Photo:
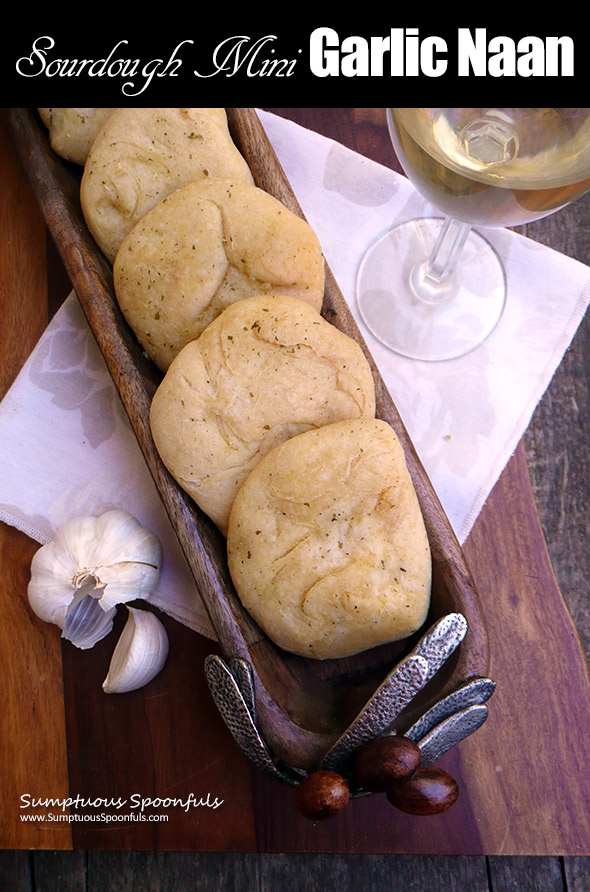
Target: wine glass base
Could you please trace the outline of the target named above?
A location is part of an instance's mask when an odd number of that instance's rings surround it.
[[[438,218],[419,218],[401,224],[393,228],[375,242],[364,255],[357,277],[357,303],[361,317],[372,334],[382,343],[400,355],[418,360],[437,361],[460,357],[470,352],[482,343],[496,327],[504,309],[506,293],[506,281],[503,265],[495,250],[483,236],[471,230],[464,245],[450,286],[443,296],[433,294],[431,300],[418,296],[412,284],[417,272],[430,256],[444,222]]]

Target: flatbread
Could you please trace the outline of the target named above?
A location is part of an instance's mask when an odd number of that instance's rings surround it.
[[[61,157],[79,165],[84,165],[91,147],[100,130],[115,108],[37,108],[38,112],[48,129],[51,148]]]
[[[80,198],[85,220],[95,240],[108,259],[112,262],[124,238],[147,211],[172,191],[194,180],[218,176],[253,182],[248,166],[231,139],[224,108],[120,108],[112,113],[92,145],[81,182]]]
[[[290,436],[345,418],[375,415],[375,391],[371,369],[357,342],[323,319],[311,305],[290,296],[256,296],[233,303],[195,340],[184,347],[172,363],[151,403],[151,427],[155,444],[166,467],[182,487],[225,534],[231,505],[240,485],[263,455]]]
[[[231,512],[227,540],[229,568],[239,597],[254,619],[276,644],[285,650],[316,659],[340,658],[410,635],[423,625],[429,608],[431,573],[430,549],[418,501],[405,462],[402,448],[390,425],[378,419],[358,419],[336,423],[298,435],[275,448],[256,465],[236,495]]]
[[[308,223],[287,209],[281,202],[255,185],[223,178],[196,181],[178,189],[154,206],[128,234],[116,256],[113,271],[117,300],[128,322],[147,353],[162,370],[166,370],[181,348],[196,337],[229,305],[245,297],[261,294],[283,294],[301,298],[319,310],[322,304],[324,285],[324,260],[318,239]]]

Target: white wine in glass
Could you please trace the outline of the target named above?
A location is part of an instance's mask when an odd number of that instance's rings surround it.
[[[397,353],[417,359],[440,360],[464,355],[483,342],[500,321],[506,298],[506,279],[502,262],[488,240],[472,226],[501,227],[520,225],[555,212],[590,189],[590,108],[391,108],[386,110],[389,130],[399,162],[419,193],[447,216],[418,218],[395,226],[373,244],[361,262],[357,282],[357,301],[364,323],[379,340]]]

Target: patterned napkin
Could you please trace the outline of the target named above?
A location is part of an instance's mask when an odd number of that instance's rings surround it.
[[[382,347],[366,329],[355,306],[355,278],[362,255],[371,242],[397,222],[437,212],[420,197],[405,178],[313,132],[261,111],[259,115],[309,222],[318,235],[327,260],[361,330],[460,541],[464,542],[490,491],[525,430],[533,412],[578,327],[590,300],[590,268],[512,232],[490,230],[486,234],[506,265],[509,292],[502,321],[485,343],[464,358],[431,364],[401,358]],[[149,601],[173,617],[210,638],[215,636],[114,386],[76,298],[72,293],[53,319],[0,407],[0,518],[43,544],[67,518],[83,513],[99,513],[113,506],[128,510],[161,538],[165,557],[160,585]]]

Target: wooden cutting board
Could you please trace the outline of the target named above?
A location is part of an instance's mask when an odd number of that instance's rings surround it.
[[[3,673],[0,754],[2,769],[0,843],[7,848],[143,849],[252,852],[382,852],[454,854],[590,854],[590,781],[586,768],[590,715],[590,681],[580,642],[556,582],[538,520],[523,449],[520,445],[481,513],[464,549],[485,607],[492,654],[490,674],[497,684],[486,725],[439,761],[459,779],[462,797],[450,812],[433,818],[410,818],[392,809],[382,796],[354,800],[338,818],[314,826],[295,812],[292,789],[260,774],[243,759],[213,705],[203,675],[203,661],[217,646],[164,616],[171,642],[170,657],[164,672],[146,689],[114,698],[103,696],[100,688],[110,657],[111,643],[103,642],[84,654],[61,642],[57,630],[38,621],[27,606],[26,591],[30,560],[37,545],[5,525],[0,525],[0,601],[5,619],[0,632]],[[0,352],[0,396],[6,392],[46,325],[49,310],[66,297],[67,285],[5,131],[0,136],[3,214],[0,218]],[[120,808],[70,808],[74,821],[23,822],[22,796],[128,801]],[[102,812],[118,820],[89,820]],[[144,800],[144,812],[131,804]]]

